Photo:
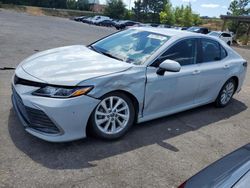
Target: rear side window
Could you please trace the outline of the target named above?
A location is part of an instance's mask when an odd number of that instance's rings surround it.
[[[227,53],[225,49],[216,41],[215,41],[208,39],[202,39],[201,42],[202,53],[203,55],[202,61],[203,63],[210,62],[218,61],[224,59],[227,55]]]
[[[225,37],[231,37],[231,35],[227,33],[222,33],[222,36]]]

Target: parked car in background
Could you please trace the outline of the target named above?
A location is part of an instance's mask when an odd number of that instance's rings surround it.
[[[250,187],[250,144],[248,144],[229,154],[215,162],[198,173],[179,186],[179,188],[246,188]]]
[[[103,20],[95,24],[101,26],[111,27],[115,26],[115,22],[113,20],[109,19],[107,20]]]
[[[188,28],[187,31],[198,33],[204,34],[208,34],[209,33],[209,29],[204,27],[198,27],[195,26]]]
[[[84,23],[88,23],[88,24],[92,23],[92,21],[93,17],[86,17],[88,18],[83,18],[81,21]]]
[[[181,30],[187,30],[189,28],[187,27],[177,27],[174,29]]]
[[[83,20],[84,19],[88,18],[88,16],[81,16],[77,17],[74,17],[74,20],[79,22]]]
[[[231,33],[227,32],[215,31],[211,31],[208,35],[220,38],[222,40],[230,46],[233,42],[233,37]]]
[[[99,25],[99,23],[100,23],[106,20],[113,20],[109,17],[105,16],[97,16],[95,19],[95,16],[92,20],[92,24]]]
[[[124,29],[129,26],[133,26],[137,24],[141,24],[138,22],[137,22],[129,20],[122,20],[120,21],[115,23],[115,28],[118,30]]]
[[[171,28],[171,26],[166,24],[160,24],[156,27],[161,28]]]
[[[86,137],[87,130],[104,139],[116,139],[126,134],[129,129],[136,123],[144,122],[210,103],[214,103],[218,107],[224,107],[229,104],[234,94],[240,91],[244,80],[247,68],[247,62],[236,52],[221,40],[210,36],[189,32],[170,29],[147,27],[137,27],[119,32],[97,41],[88,46],[80,45],[62,47],[40,52],[24,60],[16,69],[12,81],[12,87],[13,93],[12,97],[13,105],[26,131],[35,136],[51,142],[61,142],[74,140]]]

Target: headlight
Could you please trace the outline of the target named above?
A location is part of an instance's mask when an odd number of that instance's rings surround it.
[[[93,89],[93,86],[79,87],[70,88],[64,87],[49,86],[45,86],[37,90],[32,93],[34,95],[47,97],[60,98],[65,98],[74,97],[86,94],[91,90]]]

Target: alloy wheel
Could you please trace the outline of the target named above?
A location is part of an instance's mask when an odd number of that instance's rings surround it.
[[[222,104],[225,105],[229,102],[233,95],[235,90],[235,86],[233,82],[228,82],[223,89],[222,92],[220,99]]]
[[[116,134],[120,132],[127,126],[130,116],[130,110],[128,105],[126,101],[120,97],[116,96],[109,96],[101,101],[99,105],[97,107],[95,111],[95,115],[94,119],[97,126],[100,131],[106,134]]]

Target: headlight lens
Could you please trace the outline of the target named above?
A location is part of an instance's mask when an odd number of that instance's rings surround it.
[[[46,86],[37,90],[32,93],[34,95],[47,97],[60,98],[65,98],[74,97],[86,94],[93,89],[93,86],[79,87],[70,88],[64,87]]]

